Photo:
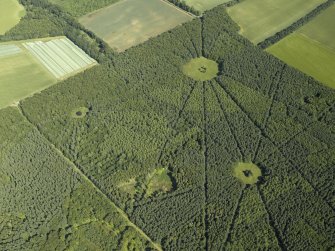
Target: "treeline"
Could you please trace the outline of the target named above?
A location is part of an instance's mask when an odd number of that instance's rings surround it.
[[[89,13],[107,6],[115,3],[119,1],[120,0],[79,0],[81,1],[73,0],[65,0],[67,1],[61,0],[45,0],[43,1],[48,1],[59,6],[60,8],[66,12],[68,12],[72,16],[77,18]]]
[[[262,42],[261,41],[258,45],[260,48],[265,49],[278,42],[282,39],[284,38],[298,29],[318,15],[324,10],[331,6],[333,3],[334,5],[334,0],[329,0],[324,3],[321,4],[316,8],[300,19],[298,20],[288,27],[278,32],[274,35],[266,39]]]

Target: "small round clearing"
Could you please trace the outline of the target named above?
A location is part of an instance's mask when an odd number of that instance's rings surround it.
[[[212,79],[217,76],[217,75],[219,71],[218,65],[216,62],[203,57],[198,57],[200,58],[195,58],[191,60],[181,68],[184,74],[198,81],[204,81]]]
[[[81,107],[74,109],[71,113],[71,117],[76,118],[82,118],[86,116],[89,111],[89,109],[85,107]]]
[[[233,169],[233,175],[238,179],[245,184],[250,184],[248,185],[256,184],[259,180],[259,179],[262,175],[261,169],[256,165],[250,162],[251,163],[246,163],[240,162],[236,164]]]

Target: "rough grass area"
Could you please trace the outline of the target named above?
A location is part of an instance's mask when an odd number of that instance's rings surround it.
[[[40,64],[36,59],[27,52],[22,52],[13,56],[3,57],[0,60],[0,108],[2,108],[12,104],[32,94],[52,85],[56,83],[56,79],[42,66]]]
[[[193,59],[183,66],[182,70],[184,74],[198,81],[204,81],[209,80],[217,76],[218,72],[219,72],[218,65],[216,62],[203,57],[199,57],[201,58],[197,58]]]
[[[100,10],[84,16],[79,19],[80,23],[84,25],[88,29],[92,31],[105,40],[111,47],[117,51],[123,51],[133,46],[141,43],[180,24],[188,21],[192,19],[192,16],[168,3],[161,0],[125,0]]]
[[[25,11],[23,6],[16,0],[1,0],[0,3],[0,35],[4,34],[6,32],[17,24],[18,24],[21,18],[25,15]]]
[[[328,47],[301,34],[294,33],[267,49],[268,53],[269,52],[288,64],[313,77],[328,86],[328,87],[335,88],[335,50],[331,49]]]
[[[252,163],[245,163],[239,162],[234,166],[233,175],[238,179],[245,184],[250,184],[248,185],[255,184],[259,181],[259,179],[262,175],[262,173],[259,167]]]
[[[205,0],[207,1],[201,0],[184,0],[184,1],[187,5],[192,7],[197,10],[201,12],[203,12],[210,9],[214,8],[214,7],[227,2],[232,1],[230,0]]]
[[[333,4],[333,5],[324,11],[319,15],[311,21],[298,30],[299,33],[303,34],[308,37],[321,43],[326,46],[328,46],[333,49],[335,50],[335,25],[334,27],[335,21],[335,4]]]
[[[150,196],[156,193],[162,192],[166,192],[170,191],[173,187],[172,182],[167,170],[164,168],[157,168],[153,173],[149,175],[148,180],[146,194],[148,196]]]
[[[275,34],[277,32],[286,28],[299,19],[303,17],[318,6],[327,0],[297,0],[293,1],[289,0],[266,0],[268,1],[260,0],[246,0],[238,4],[229,8],[228,7],[228,12],[233,19],[241,28],[240,33],[251,41],[256,44]]]

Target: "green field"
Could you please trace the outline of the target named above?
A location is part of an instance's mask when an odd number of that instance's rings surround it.
[[[282,60],[292,66],[313,77],[331,88],[335,88],[335,31],[334,27],[335,19],[335,5],[333,5],[327,9],[311,21],[298,30],[294,34],[290,35],[268,49],[269,52]]]
[[[1,0],[0,3],[0,35],[3,34],[16,25],[25,14],[25,11],[23,6],[19,4],[20,3],[16,0]]]
[[[330,87],[335,88],[335,51],[327,47],[322,44],[307,37],[301,34],[295,33],[285,38],[276,44],[270,47],[267,51],[274,55],[285,62],[307,74],[312,76],[316,79]]]
[[[201,12],[203,12],[221,4],[231,1],[229,0],[209,0],[205,1],[201,0],[185,0],[184,2],[189,6],[190,6],[197,10]]]
[[[16,102],[30,95],[56,83],[56,79],[31,55],[26,51],[22,51],[21,53],[14,55],[2,58],[0,58],[0,108],[7,106]]]
[[[311,21],[298,30],[299,33],[303,34],[308,37],[321,43],[335,50],[335,25],[334,27],[335,21],[335,4],[333,4],[333,5],[324,11],[319,15],[316,17]]]
[[[251,41],[256,44],[275,34],[275,33],[284,29],[291,25],[294,22],[301,18],[321,4],[327,1],[325,0],[297,0],[293,1],[289,0],[266,0],[268,1],[260,0],[246,0],[232,7],[228,8],[228,12],[232,18],[241,28],[240,33]]]
[[[102,38],[114,49],[118,51],[122,51],[147,40],[180,24],[188,21],[192,19],[192,17],[186,13],[161,0],[125,0],[95,12],[89,14],[79,19],[79,22]]]

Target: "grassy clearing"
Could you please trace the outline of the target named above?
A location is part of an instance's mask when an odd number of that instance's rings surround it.
[[[303,35],[298,33],[295,33],[285,38],[276,44],[266,50],[288,64],[313,77],[328,86],[328,87],[335,88],[335,51],[326,46]]]
[[[146,192],[147,196],[150,196],[155,193],[159,192],[163,192],[165,193],[171,190],[173,186],[172,187],[172,182],[170,176],[169,178],[168,171],[164,168],[157,168],[153,173],[149,175],[148,180],[147,188]]]
[[[240,33],[252,42],[256,44],[275,34],[275,33],[284,29],[291,25],[294,22],[301,18],[321,4],[327,1],[325,0],[311,0],[307,1],[303,0],[297,0],[293,1],[289,0],[266,0],[268,1],[260,0],[246,0],[241,3],[228,8],[228,13],[241,28]]]
[[[89,110],[88,108],[84,107],[80,107],[75,109],[71,112],[71,117],[76,118],[83,118],[88,114]]]
[[[43,67],[40,64],[36,59],[27,52],[22,52],[12,56],[1,58],[0,63],[0,108],[2,108],[12,104],[32,94],[48,87],[56,83],[56,79]]]
[[[4,34],[6,32],[19,23],[20,19],[25,15],[25,10],[23,6],[16,0],[1,0],[0,3],[0,35]]]
[[[334,26],[335,22],[335,4],[333,4],[333,5],[324,11],[319,15],[311,21],[298,30],[299,33],[303,34],[308,37],[321,43],[326,46],[328,46],[333,49],[335,50],[335,30]]]
[[[255,165],[256,164],[250,163],[245,163],[239,162],[234,166],[233,175],[238,179],[245,184],[256,184],[259,180],[259,179],[262,175],[260,168]]]
[[[199,57],[201,58],[197,58],[193,59],[183,66],[182,70],[184,74],[198,81],[204,81],[209,80],[217,76],[218,72],[219,72],[218,65],[216,62],[203,57]]]
[[[232,0],[209,0],[205,1],[201,0],[185,0],[184,2],[188,5],[201,12],[203,12],[207,10],[211,9],[221,4],[226,3]]]
[[[141,43],[180,24],[188,21],[192,19],[190,15],[161,0],[125,0],[105,8],[81,17],[79,20],[85,27],[91,30],[106,41],[111,47],[117,51],[123,51],[133,46]]]

